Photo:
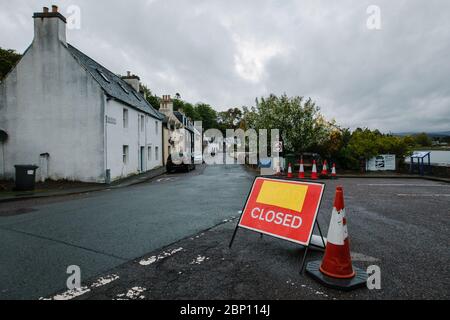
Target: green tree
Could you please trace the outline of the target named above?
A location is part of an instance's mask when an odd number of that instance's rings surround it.
[[[415,141],[416,145],[423,147],[428,147],[432,146],[433,143],[431,138],[425,133],[421,133],[419,134],[413,136],[413,137]]]
[[[360,158],[368,159],[381,154],[395,154],[401,162],[411,151],[411,147],[408,143],[408,138],[397,137],[390,135],[383,134],[376,130],[364,129],[358,128],[352,133],[349,142],[343,144],[338,156],[339,162],[344,168],[357,169],[359,165]]]
[[[181,111],[188,117],[192,120],[194,121],[198,120],[198,116],[194,107],[191,103],[186,102],[177,97],[173,100],[174,106],[174,111]]]
[[[4,49],[0,48],[0,81],[4,79],[4,78],[18,62],[21,59],[22,55],[15,52],[15,50],[9,49]]]
[[[146,85],[142,84],[140,86],[140,92],[144,95],[146,99],[152,106],[154,108],[157,110],[161,109],[160,108],[160,98],[157,96],[152,94],[152,92]]]
[[[197,117],[196,121],[202,121],[203,126],[203,130],[216,129],[218,128],[217,116],[217,112],[209,105],[204,103],[200,103],[195,106],[195,112]]]
[[[279,97],[274,95],[256,100],[256,107],[252,109],[251,113],[245,114],[248,118],[250,126],[256,129],[279,129],[287,151],[301,153],[301,152],[314,151],[328,139],[332,125],[324,119],[320,112],[320,108],[310,99],[305,100],[303,97],[289,97],[285,94]]]
[[[243,113],[241,109],[237,108],[231,108],[226,111],[218,113],[218,121],[219,129],[224,133],[225,133],[227,129],[233,129],[235,130],[241,127],[241,122],[243,117]]]

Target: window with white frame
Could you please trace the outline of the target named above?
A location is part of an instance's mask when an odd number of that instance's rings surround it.
[[[140,125],[141,131],[144,131],[145,129],[145,118],[142,114],[140,117]]]
[[[128,164],[129,156],[129,146],[127,145],[123,145],[123,163],[124,165]]]
[[[159,147],[155,147],[155,160],[158,161],[159,161]]]
[[[128,128],[128,109],[123,109],[123,128]]]
[[[159,133],[158,121],[155,121],[155,134],[158,135]]]
[[[150,145],[148,148],[148,161],[152,161],[152,148]]]

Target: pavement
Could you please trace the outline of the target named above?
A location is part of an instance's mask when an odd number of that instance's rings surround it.
[[[0,191],[0,203],[26,200],[31,199],[66,196],[77,194],[88,193],[126,187],[142,183],[164,174],[166,171],[165,167],[161,167],[141,174],[132,176],[109,184],[77,183],[65,183],[63,187],[59,187],[58,183],[56,188],[49,187],[43,188],[36,187],[36,190],[30,191]]]
[[[331,214],[335,188],[338,184],[344,187],[352,253],[354,265],[364,269],[372,265],[381,267],[382,290],[362,289],[346,293],[324,288],[307,276],[299,275],[300,260],[305,248],[294,244],[240,229],[232,250],[228,247],[238,216],[253,179],[253,174],[241,166],[214,166],[201,169],[186,175],[168,175],[131,187],[58,199],[33,199],[22,202],[6,203],[7,207],[0,210],[0,262],[0,299],[257,299],[450,299],[449,242],[450,184],[417,179],[342,178],[338,180],[328,180],[318,220],[326,234]],[[83,289],[76,291],[64,290],[68,275],[65,268],[70,265],[77,265],[81,268]],[[310,251],[308,261],[320,260],[323,254],[319,251]]]

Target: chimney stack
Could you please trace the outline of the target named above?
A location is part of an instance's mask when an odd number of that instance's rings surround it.
[[[172,100],[170,95],[163,95],[161,100],[160,107],[160,112],[161,112],[167,115],[173,113],[173,100]]]
[[[50,50],[55,47],[61,43],[67,46],[66,39],[66,18],[62,14],[58,12],[58,8],[56,5],[52,5],[51,13],[48,7],[43,7],[43,11],[34,13],[33,17],[34,19],[34,44],[39,45],[46,46],[46,50]]]
[[[127,70],[127,75],[122,77],[122,79],[126,82],[137,92],[141,91],[140,90],[140,78],[136,75],[130,73],[132,72],[128,71]]]

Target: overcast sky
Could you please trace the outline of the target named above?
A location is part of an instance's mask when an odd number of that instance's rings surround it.
[[[139,75],[156,95],[180,93],[188,102],[206,102],[221,110],[236,106],[253,105],[256,97],[265,96],[271,93],[308,96],[317,101],[326,117],[336,119],[339,124],[354,128],[360,126],[395,132],[424,130],[431,131],[450,130],[450,1],[444,0],[347,1],[255,0],[152,0],[108,1],[104,0],[58,1],[0,0],[0,46],[23,52],[33,39],[32,12],[42,11],[42,6],[59,5],[61,13],[69,17],[67,10],[70,5],[77,5],[81,11],[81,29],[68,30],[67,37],[69,42],[114,72],[124,74],[128,70]],[[367,27],[367,20],[373,15],[366,13],[370,4],[380,7],[381,30],[372,30]]]

